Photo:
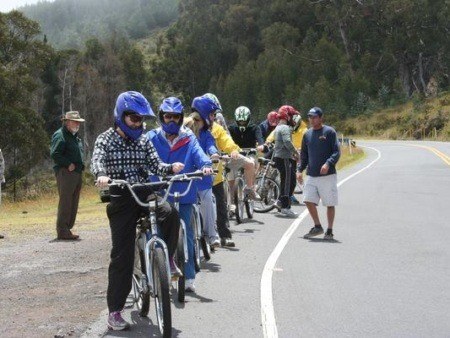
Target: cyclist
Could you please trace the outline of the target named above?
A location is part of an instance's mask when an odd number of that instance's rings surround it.
[[[254,148],[258,145],[257,150],[264,151],[264,140],[262,137],[260,127],[250,122],[251,113],[249,107],[241,106],[235,110],[235,118],[236,124],[229,127],[230,135],[235,143],[241,148]],[[256,164],[254,158],[247,158],[248,161],[252,161],[252,165],[251,169],[246,171],[245,180],[247,185],[245,189],[252,199],[260,200],[260,196],[256,193],[254,183]],[[231,187],[234,187],[234,178],[241,165],[231,162],[230,165],[230,171],[229,178]]]
[[[141,93],[130,91],[119,94],[114,111],[114,127],[109,129],[98,136],[95,143],[91,164],[91,171],[97,179],[97,186],[106,188],[110,179],[123,179],[131,183],[144,182],[147,177],[147,173],[154,173],[159,175],[177,173],[183,169],[184,165],[178,162],[171,164],[163,163],[158,156],[151,142],[143,135],[143,119],[155,116],[148,101]],[[132,286],[132,275],[134,263],[136,224],[142,211],[128,191],[111,185],[111,201],[107,206],[107,214],[109,219],[112,240],[111,259],[108,272],[108,279],[107,300],[109,312],[107,323],[112,330],[122,330],[128,328],[129,324],[122,318],[121,313]],[[167,243],[171,266],[171,273],[179,276],[181,272],[175,264],[173,258],[177,246],[179,230],[179,216],[175,209],[167,202],[159,204],[156,211],[163,240]]]
[[[217,123],[225,129],[228,134],[229,134],[229,132],[227,124],[225,119],[222,113],[220,112],[216,112],[215,117],[215,122]]]
[[[152,142],[162,160],[168,163],[179,162],[184,163],[184,169],[179,173],[190,172],[200,169],[207,175],[213,174],[211,161],[201,148],[194,134],[188,129],[182,126],[184,111],[180,100],[175,97],[169,97],[164,99],[160,106],[158,116],[161,127],[150,131],[147,134],[148,139]],[[186,279],[185,288],[187,292],[195,292],[195,263],[194,240],[194,233],[191,225],[192,211],[192,205],[197,202],[197,190],[196,185],[192,185],[190,191],[179,200],[179,213],[186,226],[186,232],[188,247],[188,260],[185,266],[185,277]],[[171,191],[184,192],[187,188],[187,183],[175,183]]]
[[[205,125],[211,132],[216,142],[216,146],[220,152],[230,154],[232,161],[237,161],[241,162],[245,169],[250,172],[253,170],[252,174],[254,177],[254,166],[252,161],[247,161],[247,159],[239,154],[240,147],[235,144],[230,136],[223,127],[214,121],[216,113],[221,111],[221,105],[217,98],[214,94],[208,93],[200,97],[196,97],[192,103],[192,108],[193,112],[198,112]],[[229,227],[228,208],[225,196],[225,192],[223,182],[223,166],[221,163],[218,168],[219,171],[213,182],[213,191],[216,201],[217,223],[217,227],[222,247],[235,247]]]
[[[288,109],[288,112],[291,112],[292,121],[294,125],[292,131],[292,142],[294,146],[300,154],[303,136],[307,130],[307,126],[305,122],[301,119],[301,115],[297,111],[297,114],[292,114],[295,110]],[[300,205],[301,203],[296,198],[292,192],[290,199],[292,205]],[[274,134],[273,132],[266,138],[266,143],[274,143]]]
[[[265,120],[259,124],[263,139],[267,139],[267,138],[272,132],[274,130],[278,123],[278,116],[276,111],[272,111],[268,113],[266,120]]]
[[[298,157],[298,152],[292,142],[291,128],[293,125],[293,116],[299,113],[291,106],[286,105],[279,108],[278,113],[279,122],[274,132],[274,161],[278,170],[280,173],[280,198],[281,208],[280,215],[288,217],[296,217],[299,215],[291,210],[291,202],[290,198],[293,194],[296,183],[295,170]]]
[[[202,216],[204,225],[204,232],[208,238],[208,242],[211,247],[215,248],[220,246],[220,240],[216,228],[217,219],[216,204],[212,189],[213,177],[205,177],[198,184],[198,194],[200,201],[200,212]],[[196,136],[203,151],[213,159],[219,159],[218,151],[215,144],[215,141],[210,131],[205,128],[205,124],[198,112],[193,112],[189,117],[184,120],[184,125],[191,130]]]

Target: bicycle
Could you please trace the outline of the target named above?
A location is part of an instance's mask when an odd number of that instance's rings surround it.
[[[182,273],[182,276],[177,279],[176,284],[177,298],[179,302],[185,302],[185,285],[184,266],[188,259],[188,249],[186,231],[186,223],[180,218],[180,233],[179,235],[176,253],[174,258],[178,266]],[[195,266],[197,273],[200,269],[199,245],[200,239],[198,234],[202,232],[197,229],[201,225],[200,221],[197,221],[197,217],[200,217],[198,207],[197,205],[193,205],[193,220],[191,223],[194,233]],[[197,172],[183,174],[185,181],[189,180],[189,185],[183,193],[175,192],[170,194],[170,188],[168,188],[169,194],[174,200],[174,206],[177,211],[179,211],[179,200],[189,192],[193,179],[199,179],[205,175],[200,171],[195,171]],[[169,177],[164,178],[168,179]]]
[[[249,196],[249,192],[245,190],[246,184],[244,178],[244,168],[239,168],[236,176],[234,181],[233,192],[233,202],[235,206],[235,213],[237,225],[238,224],[242,223],[244,219],[244,208],[249,219],[253,219],[254,204],[254,200]],[[241,149],[240,154],[244,156],[249,156],[258,154],[256,149]]]
[[[263,213],[268,212],[272,210],[276,207],[276,203],[279,198],[280,193],[279,180],[279,174],[272,159],[267,159],[263,157],[259,157],[257,161],[261,164],[256,178],[255,183],[257,187],[257,191],[261,198],[259,201],[255,201],[254,211],[258,213]]]
[[[139,311],[139,315],[144,317],[148,315],[150,304],[150,297],[155,298],[155,308],[158,327],[160,334],[164,337],[170,337],[172,329],[172,322],[169,287],[169,281],[170,271],[169,256],[166,244],[158,235],[156,211],[159,203],[164,203],[167,199],[170,189],[174,182],[184,181],[187,175],[181,174],[173,176],[169,181],[131,184],[124,180],[112,180],[110,184],[125,187],[127,187],[137,204],[144,208],[148,209],[148,214],[146,213],[137,221],[137,231],[135,251],[136,253],[132,279],[133,301],[136,305]],[[148,189],[150,194],[148,201],[144,202],[136,194],[135,189],[140,187],[144,189]],[[162,198],[157,196],[157,192],[167,187],[166,192]]]

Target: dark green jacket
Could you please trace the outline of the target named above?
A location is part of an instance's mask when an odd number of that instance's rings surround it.
[[[64,125],[54,133],[52,137],[51,145],[50,154],[55,163],[54,167],[55,173],[62,167],[66,168],[72,163],[76,165],[75,171],[80,173],[84,170],[83,157],[83,145],[81,139],[77,135],[79,134],[73,135]]]

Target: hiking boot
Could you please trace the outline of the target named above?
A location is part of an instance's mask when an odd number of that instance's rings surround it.
[[[310,229],[309,233],[305,234],[304,237],[305,238],[307,239],[312,237],[320,235],[324,233],[322,226],[315,226]]]
[[[256,201],[260,201],[261,199],[260,195],[255,191],[254,187],[245,187],[244,189],[244,193],[248,194],[249,198]]]
[[[169,259],[170,267],[171,277],[174,278],[178,278],[183,276],[182,272],[181,271],[177,266],[173,258],[174,257],[170,258]]]
[[[282,208],[280,212],[280,215],[285,217],[294,218],[298,217],[298,213],[294,212],[290,209],[284,208]]]
[[[111,313],[108,316],[107,324],[109,328],[110,329],[116,331],[128,329],[131,325],[123,319],[121,313],[121,311],[116,311]]]
[[[57,239],[60,240],[77,240],[79,239],[79,235],[74,234],[69,230],[57,231],[58,234]]]
[[[211,248],[216,248],[220,247],[221,244],[219,238],[217,237],[210,237],[209,240],[209,244]]]
[[[188,292],[195,292],[195,283],[194,285],[195,279],[186,279],[185,284],[185,291]]]
[[[224,247],[235,247],[235,242],[233,241],[229,238],[221,238],[221,246]]]

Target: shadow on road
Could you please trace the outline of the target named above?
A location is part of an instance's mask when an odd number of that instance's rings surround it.
[[[222,271],[221,270],[221,265],[219,264],[214,263],[210,262],[202,262],[201,265],[201,269],[203,270],[207,270],[210,272],[214,272],[214,273]]]
[[[301,239],[308,240],[310,242],[315,242],[320,243],[318,242],[333,244],[341,244],[342,242],[338,240],[334,239],[333,240],[329,240],[321,238],[308,238],[308,239],[301,237],[297,237]]]

